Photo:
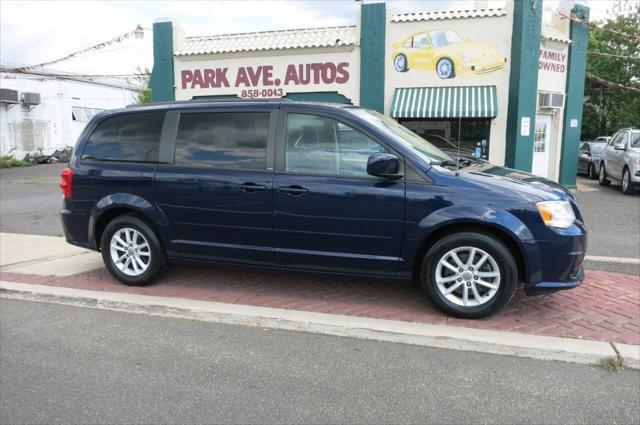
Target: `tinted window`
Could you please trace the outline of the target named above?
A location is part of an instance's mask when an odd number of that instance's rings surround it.
[[[615,143],[616,145],[625,146],[629,140],[629,134],[628,132],[624,132],[621,138]]]
[[[181,113],[176,143],[175,164],[183,166],[200,166],[224,169],[245,169],[264,170],[266,166],[266,155],[269,126],[269,113],[257,112],[232,112],[226,113],[209,112],[205,113]]]
[[[100,123],[91,135],[83,151],[82,158],[87,159],[144,162],[157,162],[164,115],[164,110],[154,112],[131,113],[108,118]]]
[[[385,148],[364,134],[347,125],[330,118],[303,114],[289,114],[287,121],[287,133],[285,157],[286,171],[305,174],[315,174],[345,176],[367,176],[366,167],[369,156],[373,153],[380,152],[388,152]]]

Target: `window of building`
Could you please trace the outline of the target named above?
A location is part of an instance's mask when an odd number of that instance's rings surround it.
[[[83,151],[82,159],[87,159],[138,162],[158,162],[160,139],[164,116],[164,111],[130,113],[111,117],[101,122],[91,135]]]
[[[288,114],[285,157],[286,171],[304,174],[331,175],[340,176],[367,176],[366,169],[369,156],[374,153],[387,152],[385,148],[361,132],[345,124],[331,118],[302,114]]]
[[[204,113],[181,113],[176,141],[175,160],[175,165],[206,167],[221,169],[266,170],[266,156],[269,128],[269,112],[206,112]]]
[[[460,155],[465,156],[473,156],[488,160],[489,154],[489,140],[491,121],[490,119],[460,119],[456,118],[447,120],[403,119],[399,119],[400,123],[412,131],[430,142],[443,151],[451,156],[456,157],[459,148]]]

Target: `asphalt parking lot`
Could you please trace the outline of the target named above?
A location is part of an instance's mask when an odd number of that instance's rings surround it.
[[[0,170],[0,232],[63,236],[58,214],[61,204],[61,194],[58,187],[60,171],[66,166],[64,163]],[[619,186],[602,187],[598,185],[597,181],[579,177],[576,197],[589,231],[589,241],[588,254],[592,256],[634,258],[640,258],[640,195],[627,196],[621,193]],[[586,266],[593,269],[625,273],[640,274],[640,266],[632,264],[587,261]]]

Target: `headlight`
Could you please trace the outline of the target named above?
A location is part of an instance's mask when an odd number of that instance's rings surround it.
[[[569,201],[546,201],[544,202],[540,202],[536,204],[537,208],[542,219],[547,226],[561,228],[568,228],[574,223],[575,217],[573,209]]]
[[[464,62],[468,62],[471,61],[472,58],[470,53],[466,52],[463,53],[463,58]]]
[[[637,159],[632,159],[632,163],[636,165],[640,165],[640,158],[635,158]]]

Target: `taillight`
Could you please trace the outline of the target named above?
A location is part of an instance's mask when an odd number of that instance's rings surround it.
[[[61,180],[60,187],[63,193],[65,199],[68,199],[72,197],[72,190],[73,172],[73,168],[66,168],[61,171]]]

